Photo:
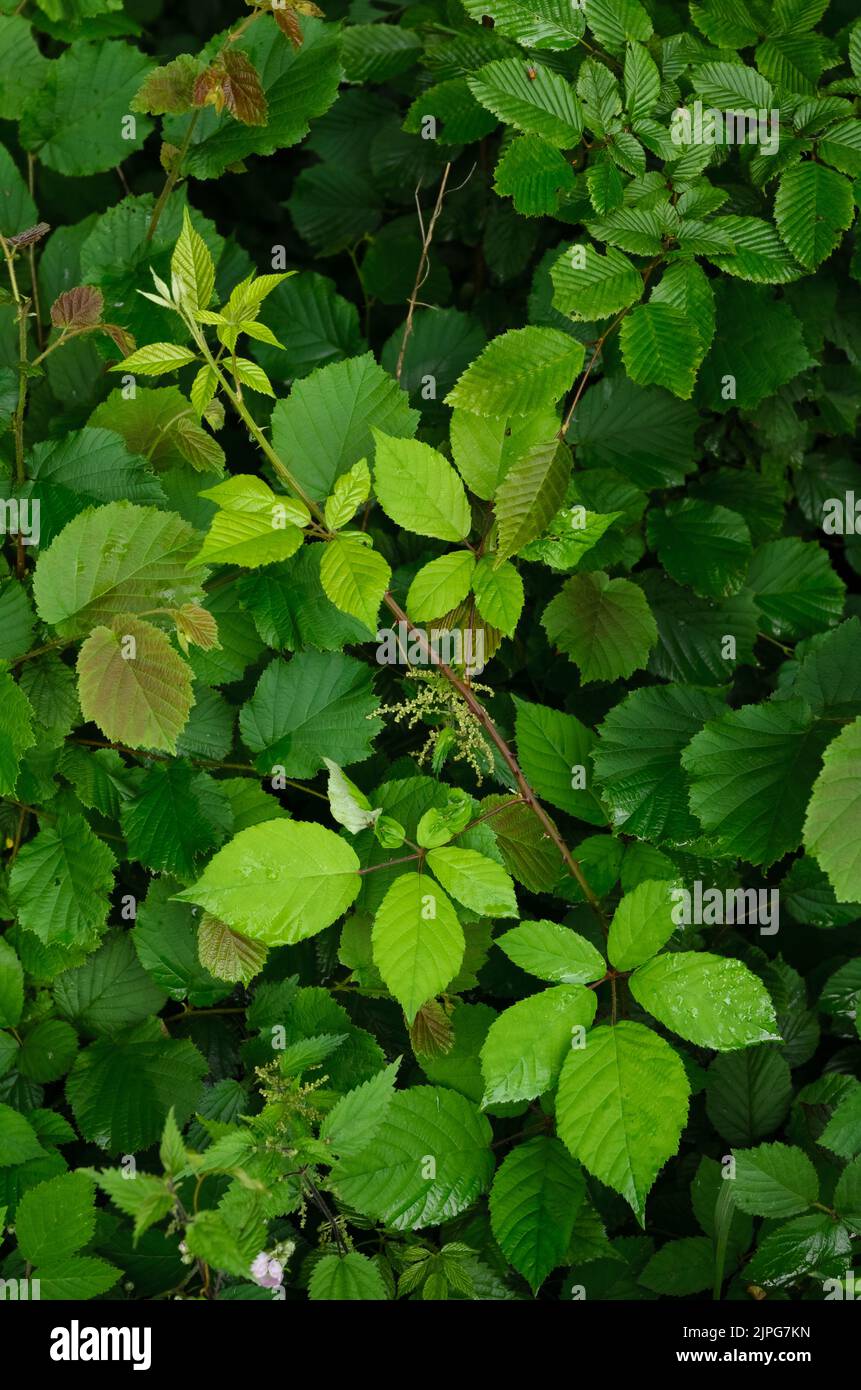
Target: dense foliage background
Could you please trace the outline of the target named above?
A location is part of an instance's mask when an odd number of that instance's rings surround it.
[[[853,230],[861,171],[861,28],[848,1],[462,0],[185,4],[143,0],[3,0],[0,4],[0,496],[4,537],[0,584],[0,1271],[7,1295],[50,1298],[814,1299],[852,1297],[853,1241],[861,1229],[861,960],[861,672],[854,444],[861,397],[861,263]],[[429,662],[429,631],[445,628],[466,643]]]

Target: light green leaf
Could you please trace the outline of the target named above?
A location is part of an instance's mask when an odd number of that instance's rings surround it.
[[[569,1051],[560,1080],[556,1106],[558,1133],[570,1152],[596,1177],[624,1197],[643,1226],[646,1197],[664,1163],[676,1152],[688,1112],[689,1083],[681,1060],[665,1040],[641,1024],[623,1021],[612,1027],[601,1026],[587,1035],[585,1047]]]
[[[861,900],[861,717],[840,732],[825,750],[822,769],[816,780],[807,810],[803,833],[805,846],[825,871],[839,901],[850,902]]]
[[[213,295],[215,283],[215,266],[208,248],[200,235],[192,225],[188,210],[184,207],[182,230],[171,259],[171,270],[174,281],[180,288],[180,295],[192,309],[207,309]]]
[[[407,612],[416,622],[444,616],[464,600],[469,592],[476,565],[475,557],[470,550],[464,549],[443,555],[425,564],[417,573],[410,586],[407,597]]]
[[[36,741],[33,729],[33,709],[25,693],[8,672],[0,670],[0,699],[3,711],[3,720],[0,726],[0,794],[10,796],[14,794],[21,757]]]
[[[253,475],[236,475],[200,493],[219,507],[193,564],[234,564],[248,568],[254,568],[289,558],[302,544],[302,529],[310,520],[310,514],[303,502],[273,492],[263,480]]]
[[[324,544],[320,567],[320,579],[326,595],[339,610],[359,619],[371,633],[376,633],[379,607],[391,579],[391,569],[381,554],[356,535],[341,535]]]
[[[482,915],[493,917],[509,917],[519,915],[511,878],[499,863],[473,850],[448,846],[431,849],[427,856],[428,867],[450,895],[465,906]]]
[[[247,936],[270,946],[295,943],[323,930],[345,912],[357,895],[361,884],[358,858],[348,843],[321,825],[291,821],[267,822],[242,831],[214,855],[197,884],[177,895],[178,899],[195,903]]]
[[[445,893],[429,879],[415,872],[401,874],[392,884],[376,914],[372,935],[374,961],[388,988],[404,1009],[408,1023],[412,1023],[421,1006],[443,990],[460,969],[465,947],[463,931],[454,908]]]
[[[614,914],[610,927],[607,946],[608,956],[615,969],[627,971],[648,961],[667,943],[675,931],[673,890],[678,885],[672,881],[644,880],[622,898]]]
[[[47,824],[21,849],[10,874],[10,893],[22,927],[38,936],[44,943],[81,944],[91,947],[104,925],[108,910],[108,894],[113,887],[114,855],[94,833],[81,815],[62,812],[54,824]]]
[[[39,555],[34,578],[34,595],[39,615],[63,636],[77,636],[89,631],[95,623],[108,621],[118,614],[144,612],[168,604],[172,607],[201,600],[203,572],[186,570],[198,546],[192,528],[177,515],[125,502],[113,502],[93,510],[87,510],[70,522],[46,551]]]
[[[560,984],[521,1000],[505,1009],[492,1024],[481,1052],[482,1069],[485,1081],[483,1106],[525,1100],[532,1100],[550,1090],[555,1085],[565,1058],[578,1041],[577,1035],[589,1028],[595,1015],[597,1004],[594,992],[581,985]]]
[[[629,988],[639,1003],[665,1026],[696,1045],[727,1051],[779,1039],[773,1003],[764,985],[741,961],[701,952],[684,951],[664,954],[639,967],[629,979]]]
[[[567,927],[543,919],[523,923],[497,937],[495,943],[520,968],[546,981],[563,984],[586,984],[602,979],[606,973],[606,965],[601,955],[585,937]]]
[[[507,636],[513,635],[523,608],[524,598],[523,582],[516,567],[507,561],[497,564],[492,556],[482,556],[475,567],[472,577],[472,588],[479,613],[483,619]]]
[[[462,375],[446,398],[446,404],[483,416],[526,416],[556,402],[570,387],[584,360],[585,351],[582,344],[556,329],[531,326],[510,330],[493,339]]]
[[[470,510],[463,484],[451,464],[433,448],[421,442],[390,436],[375,428],[376,454],[374,472],[375,493],[383,509],[396,524],[409,531],[449,541],[460,541],[468,535],[471,525]]]

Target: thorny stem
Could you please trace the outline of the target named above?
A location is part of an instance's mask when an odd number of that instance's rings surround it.
[[[413,321],[419,292],[429,273],[429,250],[437,221],[441,212],[451,167],[450,161],[444,169],[435,205],[425,233],[415,281],[409,301],[407,316],[395,371],[396,380],[400,383],[407,346],[413,331]],[[417,187],[415,196],[420,222],[422,222],[419,200],[419,191]]]

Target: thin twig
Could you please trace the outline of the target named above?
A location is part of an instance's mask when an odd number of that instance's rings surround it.
[[[416,191],[415,195],[420,227],[423,233],[423,244],[413,289],[410,297],[407,316],[395,371],[396,380],[400,382],[408,343],[413,331],[413,321],[419,292],[430,271],[429,258],[429,250],[436,224],[441,212],[451,167],[450,161],[444,169],[435,205],[427,228],[425,231],[419,199],[420,184]]]

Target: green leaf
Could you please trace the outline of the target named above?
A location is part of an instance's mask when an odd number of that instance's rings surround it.
[[[709,1119],[718,1133],[733,1145],[750,1145],[778,1128],[786,1117],[793,1091],[789,1067],[777,1048],[769,1044],[717,1056],[709,1069],[706,1094],[706,1106]]]
[[[692,811],[725,854],[740,857],[751,863],[767,866],[800,845],[807,802],[829,734],[814,724],[808,706],[797,698],[760,705],[748,705],[709,722],[682,753],[682,762],[691,779],[690,802]]]
[[[660,90],[660,76],[654,61],[646,48],[636,43],[628,43],[626,50],[624,67],[625,105],[628,114],[632,121],[651,115],[658,101]]]
[[[752,590],[766,631],[777,638],[809,636],[833,625],[842,615],[845,591],[844,583],[832,568],[825,552],[816,544],[791,537],[766,543],[755,550],[748,572],[747,586]]]
[[[775,228],[770,222],[755,217],[728,215],[716,220],[733,242],[735,249],[734,255],[707,253],[709,261],[725,274],[752,282],[766,284],[781,284],[796,280],[803,274],[803,270],[785,247]]]
[[[104,1171],[98,1178],[98,1184],[120,1210],[134,1219],[133,1236],[135,1242],[151,1226],[169,1214],[173,1205],[173,1197],[164,1180],[136,1172],[130,1181],[122,1170]]]
[[[612,1027],[601,1026],[587,1035],[585,1048],[570,1051],[562,1070],[557,1099],[557,1131],[571,1154],[599,1179],[624,1197],[643,1225],[646,1197],[664,1163],[677,1151],[681,1132],[687,1119],[689,1086],[683,1065],[671,1047],[654,1032],[640,1024],[623,1021]]]
[[[371,1142],[385,1118],[395,1093],[394,1087],[400,1060],[398,1059],[370,1079],[341,1097],[325,1118],[320,1130],[320,1138],[331,1145],[334,1154],[339,1158],[349,1158],[362,1152]]]
[[[70,1172],[39,1184],[24,1195],[16,1213],[16,1235],[21,1255],[32,1265],[41,1266],[47,1262],[59,1261],[75,1253],[90,1242],[95,1229],[96,1213],[94,1204],[95,1184],[84,1172]]]
[[[326,595],[339,610],[355,617],[367,627],[370,632],[376,633],[379,606],[391,580],[391,568],[379,553],[356,536],[345,535],[336,537],[324,546],[320,567],[320,579]]]
[[[638,305],[623,319],[620,332],[622,355],[629,377],[640,386],[655,385],[665,387],[684,400],[692,395],[698,363],[702,356],[701,340],[694,322],[680,309],[668,303],[652,300],[648,304]]]
[[[253,568],[289,558],[302,544],[302,527],[310,521],[310,514],[304,504],[294,499],[277,495],[260,479],[251,475],[236,475],[199,494],[218,504],[219,509],[213,518],[203,544],[192,563],[199,564],[231,564]]]
[[[656,639],[657,629],[642,590],[629,581],[621,578],[610,579],[604,572],[572,577],[546,608],[541,620],[551,644],[560,649],[579,667],[584,682],[613,680],[628,676],[645,665],[649,651]]]
[[[801,1149],[781,1143],[762,1144],[756,1149],[734,1151],[735,1175],[733,1186],[733,1199],[736,1207],[753,1215],[775,1218],[793,1216],[804,1211],[819,1198],[819,1183],[815,1168],[808,1157]]]
[[[11,944],[4,938],[0,938],[0,1027],[7,1028],[14,1027],[20,1019],[24,1001],[23,970],[20,960]]]
[[[166,635],[151,624],[128,614],[121,614],[112,618],[110,626],[95,626],[81,648],[77,662],[79,700],[84,718],[95,722],[108,738],[133,747],[176,751],[176,738],[186,725],[193,702],[191,669],[175,650]]]
[[[848,1231],[828,1214],[816,1214],[799,1217],[771,1231],[762,1242],[744,1275],[759,1284],[780,1286],[794,1282],[801,1274],[814,1274],[821,1279],[843,1275],[851,1262],[851,1243]]]
[[[567,446],[560,440],[554,439],[534,445],[512,464],[496,491],[495,506],[498,528],[498,553],[494,562],[495,567],[520,550],[542,533],[562,503],[570,474],[571,462]]]
[[[417,441],[395,438],[375,428],[376,453],[374,469],[374,487],[377,498],[384,511],[398,526],[415,533],[449,541],[463,540],[471,528],[470,510],[463,485],[451,464],[433,448]]]
[[[505,1009],[491,1026],[481,1052],[482,1071],[485,1079],[483,1106],[534,1099],[554,1087],[566,1056],[577,1043],[577,1035],[590,1026],[595,1015],[597,1003],[594,993],[580,985],[560,984],[521,1000]]]
[[[652,34],[652,24],[648,14],[638,0],[589,0],[587,15],[587,24],[598,42],[619,50],[626,40],[648,40]]]
[[[58,1012],[82,1032],[88,1034],[111,1034],[131,1025],[139,1023],[163,1007],[168,991],[175,998],[184,998],[188,990],[184,980],[177,990],[177,975],[173,974],[169,982],[175,987],[169,991],[159,987],[144,969],[136,951],[151,965],[150,955],[142,949],[145,935],[154,936],[161,951],[166,955],[172,950],[172,924],[162,915],[151,927],[151,918],[157,914],[150,901],[163,892],[161,884],[170,880],[159,880],[158,891],[154,884],[141,907],[133,935],[116,930],[108,932],[99,948],[79,966],[61,972],[54,981],[54,996]]]
[[[0,670],[0,697],[4,711],[2,728],[0,726],[0,794],[12,796],[15,790],[20,762],[23,754],[36,742],[33,726],[33,709],[25,693],[8,672]]]
[[[850,1159],[861,1151],[861,1089],[855,1087],[839,1101],[819,1138],[819,1142],[843,1158]]]
[[[861,780],[861,717],[840,732],[825,750],[822,769],[816,780],[807,810],[803,833],[805,846],[825,871],[839,901],[854,902],[861,896]]]
[[[601,825],[606,824],[606,816],[589,784],[591,780],[591,752],[595,740],[593,734],[575,716],[514,697],[516,714],[515,726],[519,760],[526,776],[538,795],[560,809],[592,824]]]
[[[150,59],[127,43],[110,41],[94,44],[78,41],[65,50],[59,58],[45,65],[39,86],[30,92],[21,116],[21,141],[25,148],[36,152],[42,165],[64,175],[81,176],[105,171],[122,163],[135,150],[140,148],[153,126],[146,117],[137,116],[132,131],[124,125],[132,98],[150,66]]]
[[[491,111],[501,120],[521,131],[540,136],[559,148],[569,148],[579,143],[583,127],[582,107],[572,87],[560,75],[545,67],[534,67],[535,77],[528,76],[527,66],[521,58],[507,58],[481,66],[477,75],[467,77],[470,89],[481,104]]]
[[[490,1125],[473,1104],[452,1090],[422,1086],[395,1093],[375,1138],[359,1153],[342,1159],[332,1169],[331,1182],[338,1196],[358,1211],[396,1230],[416,1230],[451,1219],[466,1209],[489,1187],[493,1170]]]
[[[180,285],[182,298],[194,309],[206,309],[211,301],[215,283],[215,267],[210,253],[203,239],[193,226],[187,208],[183,209],[183,226],[171,260],[171,270],[174,282]]]
[[[388,1297],[382,1277],[376,1264],[368,1256],[352,1250],[343,1255],[326,1253],[314,1266],[309,1286],[309,1296],[312,1301],[385,1301]]]
[[[445,893],[424,876],[414,872],[400,874],[392,884],[375,916],[372,938],[374,960],[387,987],[402,1006],[410,1025],[423,1004],[441,992],[457,973],[462,962],[465,946],[463,931],[454,908]]]
[[[372,427],[398,438],[412,438],[420,415],[409,407],[407,396],[369,354],[324,366],[295,385],[288,398],[277,403],[272,413],[272,444],[308,496],[320,503],[332,492],[335,480],[373,452]]]
[[[475,566],[471,581],[478,611],[483,619],[507,636],[513,635],[523,608],[524,598],[523,583],[516,567],[507,561],[498,564],[491,556],[482,556]]]
[[[46,824],[21,850],[10,873],[10,891],[21,925],[46,943],[92,945],[104,925],[108,910],[108,894],[113,887],[114,855],[92,831],[81,815],[62,811],[54,824]]]
[[[606,973],[606,965],[601,955],[586,938],[564,926],[543,919],[532,922],[524,922],[496,938],[496,944],[519,967],[544,980],[561,984],[586,984],[602,979]]]
[[[629,987],[639,1003],[665,1026],[696,1045],[726,1051],[779,1039],[773,1004],[763,984],[741,961],[704,952],[682,951],[661,955],[638,968],[630,978]]]
[[[39,1022],[25,1034],[17,1060],[20,1074],[35,1082],[46,1083],[58,1080],[70,1069],[78,1049],[78,1040],[74,1029],[61,1020],[48,1018]]]
[[[534,445],[549,445],[558,435],[558,420],[553,406],[545,406],[525,416],[479,416],[466,409],[455,409],[451,421],[451,445],[454,462],[471,492],[484,500],[491,499],[512,465],[526,456]]]
[[[658,554],[664,568],[677,583],[690,585],[694,592],[704,597],[719,598],[736,592],[745,581],[752,550],[749,530],[741,516],[727,508],[687,498],[680,502],[668,503],[664,509],[650,511],[648,521],[649,544]]]
[[[494,860],[473,850],[448,846],[429,850],[427,857],[427,865],[446,891],[460,903],[481,915],[492,917],[518,916],[518,909],[511,880],[504,868]]]
[[[575,1220],[585,1197],[585,1186],[581,1172],[557,1139],[538,1137],[516,1147],[503,1161],[495,1176],[489,1200],[492,1231],[506,1258],[530,1284],[535,1293],[553,1268],[564,1263]]]
[[[855,212],[851,182],[840,174],[812,160],[794,165],[782,174],[775,202],[775,218],[780,235],[796,259],[812,270],[829,257],[840,242],[846,229],[851,226]]]
[[[607,950],[610,961],[617,970],[628,971],[651,959],[670,939],[675,931],[673,882],[646,879],[623,896],[614,914],[608,935]]]
[[[660,1294],[676,1296],[687,1296],[712,1287],[714,1276],[715,1250],[713,1241],[704,1237],[687,1237],[668,1241],[648,1262],[639,1277],[639,1282],[649,1289]]]
[[[582,345],[557,329],[530,327],[510,330],[493,339],[462,375],[446,399],[446,404],[483,416],[526,416],[556,402],[570,387],[583,362],[585,353]]]
[[[488,14],[494,21],[495,31],[537,51],[545,50],[562,51],[576,46],[585,29],[585,20],[583,11],[570,5],[564,0],[533,0],[528,5],[522,0],[464,0],[464,7],[469,16],[479,22]]]
[[[311,120],[327,111],[334,101],[342,75],[338,37],[331,27],[313,19],[302,21],[303,43],[297,48],[285,40],[271,16],[264,16],[231,46],[231,54],[243,56],[259,76],[267,113],[265,121],[252,124],[234,118],[227,107],[219,115],[211,105],[204,108],[198,118],[191,143],[181,171],[199,179],[214,179],[252,155],[268,155],[298,143],[308,132]],[[177,147],[182,147],[191,117],[183,115],[165,121],[165,137]]]
[[[31,1124],[24,1115],[7,1105],[0,1103],[0,1169],[13,1165],[19,1165],[44,1155],[44,1151]]]
[[[215,782],[205,774],[197,773],[184,761],[172,763],[156,763],[148,770],[136,797],[125,802],[121,810],[122,824],[130,855],[152,869],[168,872],[186,880],[194,875],[199,859],[214,849],[232,823],[232,815]],[[213,823],[219,812],[223,818],[220,826]]]
[[[320,825],[292,821],[268,822],[242,831],[213,856],[198,883],[177,895],[180,900],[196,903],[245,935],[268,945],[291,944],[322,931],[346,911],[358,893],[361,884],[358,859],[348,843]]]
[[[201,573],[186,570],[197,547],[193,529],[177,515],[122,502],[112,502],[93,510],[87,510],[70,522],[38,560],[34,577],[34,595],[40,618],[55,627],[61,636],[79,636],[90,630],[95,623],[110,621],[115,615],[145,612],[166,603],[176,607],[201,599]]]
[[[494,191],[501,196],[511,196],[516,212],[524,216],[536,216],[555,213],[561,195],[570,194],[575,189],[575,176],[572,167],[557,148],[539,135],[522,135],[510,143],[496,166],[494,174]]]
[[[67,1081],[66,1093],[80,1131],[87,1140],[100,1142],[111,1154],[141,1151],[159,1139],[169,1109],[173,1106],[179,1123],[184,1123],[199,1101],[207,1062],[190,1041],[164,1037],[156,1019],[150,1019],[134,1028],[95,1042],[81,1052]]]
[[[611,316],[637,301],[643,293],[643,281],[638,271],[624,254],[612,247],[607,247],[605,255],[599,254],[593,245],[576,244],[565,249],[552,266],[550,273],[554,291],[553,300],[554,307],[576,321],[600,320]]]
[[[719,108],[735,111],[750,108],[770,108],[773,102],[773,91],[770,84],[754,69],[741,62],[711,62],[698,65],[692,70],[692,79],[695,90],[705,103],[709,103]]]
[[[261,772],[269,773],[281,766],[288,777],[310,778],[323,766],[326,755],[343,767],[363,760],[370,755],[372,742],[382,725],[376,716],[377,702],[373,692],[373,670],[354,658],[338,652],[325,653],[309,650],[298,653],[288,662],[275,658],[262,674],[253,695],[240,711],[240,731],[244,742],[255,755],[255,764]]]
[[[417,573],[410,586],[407,597],[407,610],[412,619],[419,621],[440,617],[448,613],[464,600],[469,592],[476,567],[475,558],[471,551],[464,549],[443,555],[423,566]]]

